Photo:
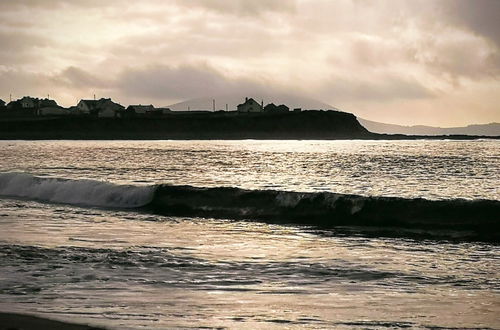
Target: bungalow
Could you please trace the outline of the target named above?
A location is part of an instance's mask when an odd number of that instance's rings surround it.
[[[164,109],[162,108],[156,108],[152,105],[129,105],[131,106],[127,107],[126,112],[128,115],[141,117],[142,116],[154,116],[163,114]]]
[[[149,113],[152,113],[155,109],[153,105],[130,105],[126,110],[131,112],[137,115],[145,115]]]
[[[80,100],[77,106],[78,110],[82,112],[83,114],[87,114],[101,118],[114,118],[118,116],[120,112],[124,111],[126,109],[119,104],[114,102],[109,98],[102,98],[99,100]]]
[[[97,109],[97,100],[82,100],[84,99],[80,100],[76,107],[81,112],[85,114],[90,114]]]
[[[163,107],[161,108],[155,108],[155,110],[160,112],[161,114],[165,114],[173,111],[169,108]]]
[[[237,107],[237,111],[240,113],[257,112],[262,112],[263,110],[263,106],[257,102],[252,98],[245,98],[245,102],[243,104],[239,104]]]
[[[40,99],[38,103],[40,108],[48,107],[52,107],[55,108],[59,107],[59,106],[55,100],[51,100],[51,99],[46,98],[44,99]]]
[[[264,112],[269,113],[285,113],[289,112],[289,107],[286,107],[288,106],[282,104],[278,106],[272,103],[270,103],[264,107]]]
[[[98,107],[97,105],[98,110],[97,115],[100,118],[115,118],[119,116],[119,114],[125,110],[125,107],[117,103],[113,102],[110,98],[106,99],[101,98],[98,102]]]

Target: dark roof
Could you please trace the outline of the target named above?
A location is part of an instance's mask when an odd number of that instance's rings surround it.
[[[56,101],[52,99],[47,99],[48,98],[44,99],[41,99],[40,102],[40,106],[44,107],[53,106],[58,106]]]
[[[258,102],[256,102],[253,98],[249,98],[247,99],[246,99],[244,103],[238,105],[238,107],[248,104],[253,102],[258,104]]]
[[[146,110],[150,110],[155,109],[153,105],[130,105],[129,104],[128,109],[140,110],[141,109]]]
[[[90,109],[95,110],[103,107],[105,103],[109,102],[117,105],[122,108],[124,108],[124,107],[117,103],[112,101],[110,98],[102,98],[98,100],[89,100],[81,99],[79,103],[82,102],[87,105]]]

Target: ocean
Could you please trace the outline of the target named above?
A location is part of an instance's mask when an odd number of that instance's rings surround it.
[[[496,140],[451,141],[443,140],[387,141],[340,140],[336,141],[236,141],[0,141],[0,311],[25,313],[119,329],[222,328],[253,329],[265,328],[414,329],[500,328],[500,248],[499,244],[500,198],[500,142]]]

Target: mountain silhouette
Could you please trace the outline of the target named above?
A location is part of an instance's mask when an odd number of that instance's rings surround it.
[[[169,105],[167,107],[175,111],[198,110],[213,110],[213,100],[216,99],[216,110],[226,110],[226,103],[228,106],[228,110],[236,110],[237,106],[245,101],[245,97],[250,97],[254,99],[260,104],[263,100],[264,105],[271,103],[278,105],[283,104],[287,105],[290,109],[298,108],[307,109],[325,109],[338,110],[338,109],[326,103],[310,98],[297,95],[278,93],[249,93],[248,94],[240,93],[219,95],[212,97],[206,97],[196,98]]]
[[[368,120],[357,117],[358,121],[367,129],[371,132],[375,133],[388,134],[426,135],[464,135],[487,136],[500,136],[500,123],[478,124],[461,127],[454,127],[444,128],[420,125],[410,126],[406,126],[382,123]]]

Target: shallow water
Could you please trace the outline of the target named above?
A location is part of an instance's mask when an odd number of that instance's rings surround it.
[[[374,237],[348,233],[342,227],[331,230],[219,219],[167,217],[134,210],[85,207],[76,205],[43,203],[28,199],[3,197],[0,201],[0,310],[27,312],[65,320],[82,321],[118,329],[128,328],[217,327],[242,328],[365,328],[376,329],[399,328],[500,328],[500,257],[498,244]],[[333,141],[225,141],[181,142],[164,141],[144,142],[114,141],[17,142],[1,141],[1,172],[16,171],[57,178],[88,179],[135,184],[168,183],[207,186],[234,186],[260,189],[270,187],[298,191],[324,190],[337,192],[441,199],[458,197],[498,199],[499,157],[500,143],[493,141],[411,141],[407,142]]]

